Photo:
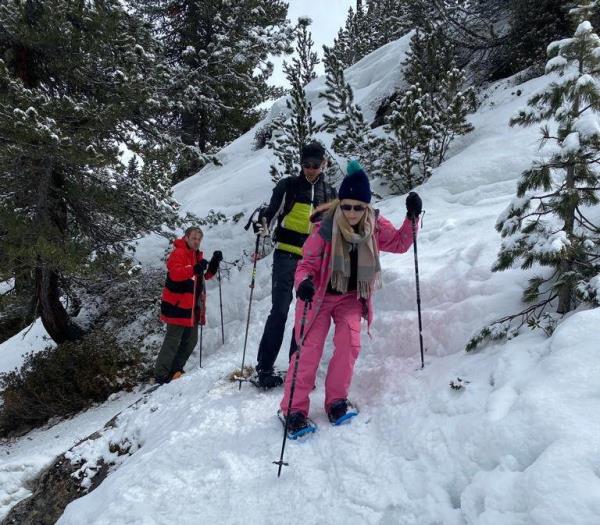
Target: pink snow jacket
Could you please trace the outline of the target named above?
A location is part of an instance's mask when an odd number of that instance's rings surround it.
[[[308,311],[305,328],[305,334],[309,330],[318,313],[323,300],[326,294],[332,271],[330,265],[332,246],[331,240],[332,236],[333,217],[326,217],[315,229],[303,245],[303,258],[298,264],[295,275],[295,290],[305,278],[311,276],[315,287],[315,292],[312,305]],[[401,227],[397,230],[391,222],[376,212],[375,238],[380,252],[403,253],[409,250],[413,242],[412,222],[407,217]],[[300,327],[304,304],[302,300],[298,298],[295,314],[295,330],[296,340],[300,343]],[[369,329],[373,319],[372,296],[364,304],[363,317],[367,319]],[[418,220],[415,228],[418,232]]]

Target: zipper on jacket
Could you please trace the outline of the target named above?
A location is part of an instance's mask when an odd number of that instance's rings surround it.
[[[311,183],[311,192],[310,209],[307,234],[310,234],[312,229],[312,225],[310,219],[313,213],[314,209],[314,196],[316,180],[315,183]]]
[[[194,326],[195,315],[196,301],[197,301],[196,292],[197,277],[195,274],[193,277],[194,284],[193,291],[192,313],[191,315],[192,327]],[[194,255],[194,262],[198,261],[197,260],[195,252]]]

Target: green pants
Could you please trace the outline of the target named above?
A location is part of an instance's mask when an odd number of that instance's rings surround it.
[[[155,377],[169,377],[174,373],[178,371],[183,371],[184,366],[196,345],[198,340],[198,327],[197,323],[194,327],[185,327],[171,324],[167,324],[167,329],[165,337],[155,365]]]

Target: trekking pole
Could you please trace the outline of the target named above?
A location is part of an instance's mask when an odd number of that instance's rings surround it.
[[[239,390],[241,390],[242,383],[245,379],[243,378],[247,344],[251,314],[251,309],[253,294],[255,286],[256,270],[258,258],[258,253],[260,240],[260,236],[261,235],[257,234],[256,239],[255,254],[253,266],[252,277],[250,287],[250,296],[248,309],[247,320],[244,344],[243,351],[242,361],[239,382]]]
[[[222,344],[224,345],[225,341],[224,332],[223,303],[222,299],[221,272],[220,268],[219,266],[217,278],[218,277],[219,290],[220,308],[221,321],[222,335]]]
[[[416,226],[417,220],[416,216],[411,219],[412,227],[413,239],[414,257],[415,265],[416,285],[417,303],[418,311],[419,333],[420,345],[421,365],[421,369],[425,368],[424,367],[424,353],[423,342],[422,327],[421,304],[421,300],[419,278],[418,262],[417,241]]]
[[[286,415],[284,432],[281,453],[279,461],[274,461],[273,464],[279,465],[278,472],[278,478],[280,477],[283,465],[288,466],[289,464],[283,461],[286,442],[288,435],[289,417],[295,390],[298,367],[304,340],[304,333],[307,314],[310,303],[305,301],[301,322],[300,335],[300,344],[296,352],[297,353],[293,371],[290,393]]]
[[[239,380],[239,390],[241,390],[242,382],[245,381],[244,374],[245,359],[251,314],[251,308],[256,276],[256,272],[260,242],[260,234],[256,233],[256,240],[253,267],[250,288],[250,296],[248,309],[247,320],[241,368]],[[259,207],[251,215],[245,227],[246,231],[250,228],[254,215],[262,209]]]
[[[202,368],[202,359],[203,339],[203,326],[201,323],[200,328],[200,335],[199,362],[199,367]]]

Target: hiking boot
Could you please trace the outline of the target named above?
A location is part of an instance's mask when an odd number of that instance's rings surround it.
[[[346,399],[339,399],[330,404],[327,410],[327,414],[330,422],[336,426],[346,422],[358,414],[358,409],[350,402]]]
[[[310,427],[309,422],[307,418],[303,413],[299,412],[292,412],[289,417],[288,424],[288,433],[292,435],[297,434],[306,429]]]
[[[171,377],[169,376],[155,376],[155,384],[157,384],[161,385],[169,383],[171,381]]]
[[[281,386],[283,383],[283,378],[280,376],[272,372],[260,372],[258,375],[258,384],[261,388],[265,389],[269,389]]]
[[[171,381],[176,380],[182,377],[185,372],[182,370],[181,370],[173,373],[171,377]]]

